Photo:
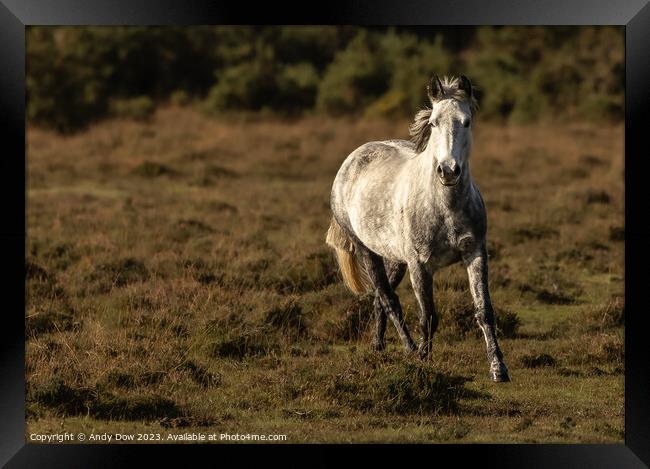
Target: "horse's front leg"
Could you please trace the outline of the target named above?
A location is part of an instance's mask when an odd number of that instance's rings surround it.
[[[490,364],[490,374],[493,381],[500,382],[510,381],[507,368],[503,361],[503,356],[498,344],[495,331],[495,317],[488,289],[488,268],[487,253],[484,241],[477,249],[470,253],[463,254],[463,261],[467,269],[470,289],[474,301],[475,309],[475,316],[479,325],[483,332],[487,348],[487,357]]]
[[[420,324],[421,338],[419,346],[419,353],[421,358],[425,358],[429,354],[432,336],[436,331],[438,322],[433,299],[433,278],[431,272],[426,264],[419,262],[409,263],[410,278],[415,295],[419,305],[420,313]]]

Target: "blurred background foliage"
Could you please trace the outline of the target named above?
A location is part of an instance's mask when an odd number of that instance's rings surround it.
[[[528,123],[546,119],[621,120],[624,115],[624,29],[619,27],[436,27],[365,28],[346,26],[202,26],[194,27],[29,27],[27,34],[27,115],[29,123],[64,133],[78,131],[94,121],[111,116],[146,120],[159,104],[194,105],[210,115],[247,111],[289,116],[313,113],[370,116],[406,116],[425,105],[425,85],[431,74],[467,74],[478,89],[482,118],[503,122]]]

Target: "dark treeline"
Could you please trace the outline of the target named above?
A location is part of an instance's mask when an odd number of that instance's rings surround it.
[[[223,27],[191,27],[29,27],[27,35],[27,113],[30,123],[64,132],[75,131],[96,120],[112,115],[146,118],[161,101],[195,105],[211,115],[234,111],[258,111],[281,115],[294,115],[308,112],[389,116],[409,115],[425,104],[424,85],[431,74],[467,74],[478,88],[483,119],[526,123],[549,118],[560,119],[617,120],[623,117],[624,91],[624,29],[615,27],[458,27],[376,28],[311,26]]]

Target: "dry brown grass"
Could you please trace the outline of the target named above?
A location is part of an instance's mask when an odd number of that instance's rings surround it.
[[[435,276],[436,299],[441,321],[431,360],[423,363],[401,355],[394,332],[389,326],[389,349],[384,355],[369,352],[373,304],[346,292],[324,238],[330,220],[329,189],[343,157],[359,145],[369,140],[407,137],[408,121],[359,120],[312,117],[291,121],[245,117],[211,120],[192,110],[175,107],[159,110],[149,122],[108,121],[76,136],[63,137],[32,128],[28,129],[27,168],[27,334],[28,432],[47,429],[181,432],[190,429],[289,434],[289,441],[500,441],[589,442],[622,441],[624,348],[623,343],[623,128],[582,124],[501,128],[477,121],[472,169],[488,207],[491,285],[504,352],[514,382],[498,386],[488,382],[483,343],[472,320],[465,273],[456,265]],[[410,328],[416,332],[417,310],[407,279],[399,289]]]

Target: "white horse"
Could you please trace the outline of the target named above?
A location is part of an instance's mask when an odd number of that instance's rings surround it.
[[[433,299],[433,273],[443,267],[462,260],[467,270],[470,289],[475,304],[475,316],[485,338],[491,376],[494,381],[510,381],[495,334],[495,318],[488,289],[488,263],[486,247],[487,218],[482,197],[470,174],[469,160],[472,141],[472,121],[476,103],[470,79],[462,75],[453,79],[433,77],[427,89],[432,108],[417,112],[410,129],[411,141],[393,140],[366,143],[352,152],[343,163],[334,181],[331,196],[332,221],[327,234],[327,243],[334,248],[345,284],[355,293],[362,294],[372,290],[375,297],[376,330],[373,345],[376,350],[385,349],[386,316],[391,318],[407,351],[414,352],[416,348],[405,324],[399,299],[395,291],[408,268],[420,311],[420,326],[422,337],[419,347],[420,356],[426,357],[438,322]]]

